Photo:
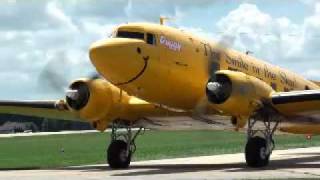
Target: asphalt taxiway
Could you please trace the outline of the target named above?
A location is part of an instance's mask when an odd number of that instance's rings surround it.
[[[184,179],[289,179],[293,178],[320,179],[320,147],[313,147],[311,148],[304,148],[285,150],[278,150],[273,152],[272,156],[272,160],[269,166],[262,169],[255,169],[246,167],[243,154],[231,154],[211,156],[205,156],[185,158],[157,160],[136,162],[133,162],[130,168],[125,170],[110,170],[106,164],[98,165],[93,165],[70,167],[59,169],[35,170],[0,170],[0,179],[14,179],[35,180],[78,179],[128,179]]]

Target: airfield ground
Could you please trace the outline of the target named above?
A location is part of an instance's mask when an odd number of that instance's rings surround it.
[[[0,145],[1,149],[0,154],[0,169],[4,170],[13,169],[39,169],[56,168],[79,165],[92,164],[101,164],[105,163],[105,150],[109,142],[110,133],[104,133],[91,132],[87,133],[40,136],[0,138]],[[174,158],[223,154],[239,153],[243,152],[245,141],[245,136],[242,132],[224,131],[146,131],[146,133],[138,138],[137,143],[138,148],[134,157],[134,161]],[[283,149],[303,147],[320,146],[320,137],[316,136],[310,140],[306,140],[305,136],[301,135],[277,135],[275,140],[276,142],[276,149]]]
[[[0,175],[1,179],[43,180],[43,179],[52,180],[69,179],[73,180],[90,179],[98,180],[99,179],[111,179],[115,180],[120,179],[130,180],[141,179],[151,179],[155,180],[172,179],[179,179],[183,180],[194,179],[299,179],[320,179],[320,147],[314,147],[310,148],[305,148],[285,150],[278,150],[274,151],[271,162],[268,167],[260,169],[247,168],[244,162],[244,157],[242,153],[210,156],[205,156],[186,158],[170,159],[134,162],[129,169],[119,170],[112,170],[105,164],[60,168],[36,170],[20,170],[0,171]]]

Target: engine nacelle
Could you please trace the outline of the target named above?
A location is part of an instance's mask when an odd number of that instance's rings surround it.
[[[260,106],[265,99],[269,99],[269,97],[273,90],[270,86],[261,80],[252,76],[247,75],[241,72],[237,72],[228,70],[221,70],[216,73],[214,77],[209,80],[206,89],[206,93],[209,101],[214,104],[214,106],[225,114],[237,117],[248,117],[254,110]]]
[[[67,91],[66,100],[68,107],[73,111],[79,115],[81,119],[84,119],[92,123],[96,128],[100,130],[104,130],[112,119],[113,115],[111,114],[116,114],[118,108],[115,108],[119,102],[114,99],[119,98],[119,94],[118,89],[115,89],[111,84],[104,80],[100,79],[88,80],[90,79],[81,79],[75,81],[69,86],[69,90]]]

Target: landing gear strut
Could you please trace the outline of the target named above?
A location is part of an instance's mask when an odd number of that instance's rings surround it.
[[[280,118],[275,110],[271,108],[263,108],[255,112],[254,115],[250,117],[248,121],[247,138],[247,143],[245,149],[245,156],[246,162],[249,167],[263,167],[268,165],[270,156],[275,146],[273,138],[273,135],[278,126],[280,122]]]
[[[115,122],[112,124],[111,141],[111,142],[108,148],[107,153],[107,161],[111,169],[119,169],[128,168],[130,164],[132,155],[133,155],[136,150],[135,140],[137,136],[144,133],[145,129],[141,127],[135,132],[133,132],[132,127],[130,124],[123,123],[119,122]]]

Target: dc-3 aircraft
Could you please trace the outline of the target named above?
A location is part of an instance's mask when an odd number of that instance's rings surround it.
[[[116,27],[111,38],[107,38],[94,43],[90,46],[89,53],[90,59],[97,71],[103,78],[93,79],[79,79],[71,83],[66,93],[66,98],[62,100],[34,101],[16,101],[4,100],[0,102],[0,112],[6,113],[58,118],[69,120],[82,120],[90,122],[97,130],[104,131],[107,127],[112,127],[111,142],[107,150],[107,160],[111,168],[127,168],[136,149],[135,140],[143,128],[161,129],[166,126],[159,121],[154,121],[148,117],[189,116],[196,114],[218,114],[231,117],[227,122],[240,129],[244,128],[247,132],[247,142],[245,148],[245,159],[248,166],[253,167],[262,167],[268,165],[270,156],[274,148],[273,136],[276,130],[298,134],[320,134],[320,83],[307,80],[297,74],[257,59],[245,53],[238,52],[226,47],[219,43],[202,39],[184,31],[160,24],[140,23],[129,23]],[[170,121],[179,121],[172,117]],[[132,131],[134,126],[139,131]],[[193,122],[202,121],[195,118]],[[118,131],[123,127],[126,131]]]

